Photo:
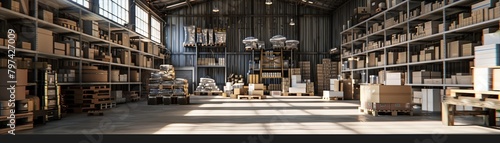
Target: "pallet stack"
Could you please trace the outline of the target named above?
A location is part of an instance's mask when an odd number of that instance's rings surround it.
[[[64,98],[65,103],[68,107],[68,111],[75,113],[88,112],[86,111],[99,110],[108,109],[116,107],[116,102],[112,99],[111,94],[111,88],[104,86],[70,86],[63,89],[62,93],[65,95]]]

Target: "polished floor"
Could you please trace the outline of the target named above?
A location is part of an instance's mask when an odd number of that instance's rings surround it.
[[[359,113],[357,108],[359,103],[355,101],[324,101],[317,97],[286,97],[270,98],[263,100],[240,100],[217,97],[198,97],[191,98],[192,105],[146,105],[145,101],[135,103],[119,104],[117,108],[105,111],[105,116],[86,116],[86,114],[73,114],[59,121],[54,121],[27,131],[18,132],[18,134],[138,134],[500,134],[500,130],[480,126],[482,119],[478,117],[465,117],[457,118],[457,126],[443,126],[438,115],[423,113],[424,115],[416,116],[402,115],[395,117],[388,115],[375,117]]]

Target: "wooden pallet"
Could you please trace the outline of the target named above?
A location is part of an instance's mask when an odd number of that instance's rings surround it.
[[[496,99],[500,100],[500,92],[498,91],[483,91],[467,90],[463,90],[454,89],[450,90],[450,96],[455,98],[462,97],[473,97],[477,99],[481,99],[483,100],[488,98],[489,99]]]
[[[91,110],[87,112],[87,116],[103,116],[104,114],[104,112],[100,110]]]
[[[241,99],[239,100],[244,99],[257,99],[261,100],[262,99],[262,95],[238,95],[238,99]]]
[[[285,96],[314,96],[314,93],[295,93],[283,92],[282,95]]]
[[[33,128],[33,112],[28,112],[30,113],[15,114],[15,122],[16,126],[15,128],[15,132],[19,131],[28,130]],[[10,127],[5,127],[7,128],[0,128],[0,134],[8,134],[9,131],[12,130]],[[0,121],[10,121],[10,120],[9,116],[0,116]]]
[[[108,103],[96,104],[96,108],[101,110],[106,109],[115,108],[116,107],[116,103],[115,102],[112,102]]]
[[[105,87],[107,86],[100,85],[102,86],[69,86],[65,89],[89,89],[93,90],[98,89],[102,90],[100,89],[104,90],[107,89],[111,90],[112,89]]]
[[[389,113],[393,116],[396,116],[404,114],[410,114],[408,115],[413,116],[413,111],[411,110],[379,110],[369,109],[365,109],[367,110],[363,112],[366,113],[370,114],[374,116],[379,116],[381,112],[382,113]]]
[[[220,91],[208,91],[210,92],[202,91],[196,91],[195,90],[194,95],[202,96],[200,95],[215,96],[222,96],[222,93],[224,92]]]

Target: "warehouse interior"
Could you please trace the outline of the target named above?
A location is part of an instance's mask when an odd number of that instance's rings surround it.
[[[0,134],[77,134],[465,134],[498,134],[500,119],[500,56],[500,1],[496,0],[0,0],[0,88]]]

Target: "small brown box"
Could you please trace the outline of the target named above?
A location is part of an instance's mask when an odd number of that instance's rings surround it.
[[[31,43],[27,42],[22,42],[22,49],[26,49],[31,50]]]
[[[66,48],[66,44],[57,42],[54,42],[54,49],[63,50],[67,49]]]
[[[53,17],[54,17],[52,12],[45,10],[39,10],[38,15],[39,13],[39,19],[52,23],[53,23]]]

